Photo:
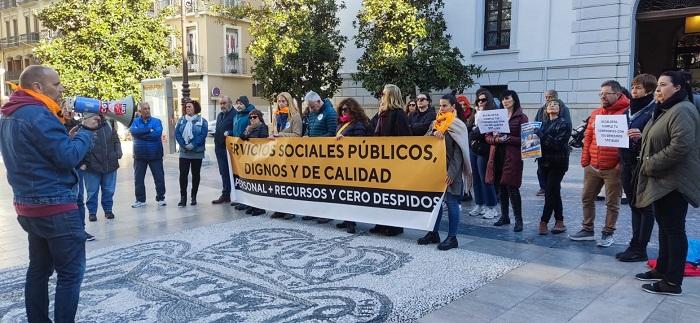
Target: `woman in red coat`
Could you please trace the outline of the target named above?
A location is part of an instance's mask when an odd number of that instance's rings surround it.
[[[528,122],[527,116],[523,113],[517,93],[511,90],[506,90],[501,97],[502,106],[508,110],[510,134],[491,133],[486,135],[486,142],[491,145],[489,159],[487,166],[486,183],[497,185],[501,204],[501,217],[493,226],[500,226],[510,224],[509,211],[509,200],[512,204],[515,221],[514,232],[521,232],[523,227],[522,214],[522,204],[519,189],[522,183],[523,163],[521,156],[521,125]]]

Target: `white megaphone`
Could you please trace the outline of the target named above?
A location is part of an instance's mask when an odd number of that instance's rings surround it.
[[[135,102],[132,96],[128,96],[119,100],[111,101],[102,101],[97,99],[77,96],[76,97],[66,98],[68,107],[74,112],[78,113],[99,115],[109,119],[111,119],[121,123],[128,128],[134,120],[135,112]]]

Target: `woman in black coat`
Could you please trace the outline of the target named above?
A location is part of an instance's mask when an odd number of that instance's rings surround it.
[[[344,99],[346,100],[341,101],[337,108],[338,122],[338,129],[336,139],[340,140],[344,137],[352,137],[357,136],[361,137],[368,136],[372,134],[369,127],[369,119],[364,110],[357,101],[351,98]],[[345,221],[336,225],[337,228],[345,228],[348,233],[356,233],[356,223],[352,221]]]
[[[559,99],[548,101],[542,126],[536,133],[540,139],[542,153],[542,157],[538,159],[538,165],[546,179],[545,184],[545,202],[539,227],[539,234],[544,235],[548,234],[548,224],[553,212],[555,219],[555,225],[551,232],[557,234],[565,232],[566,228],[563,221],[563,206],[561,196],[561,183],[565,174],[568,169],[569,159],[569,153],[568,140],[570,136],[572,126],[565,118],[561,117],[561,110],[564,105]]]

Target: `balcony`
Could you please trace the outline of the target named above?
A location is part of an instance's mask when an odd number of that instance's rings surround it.
[[[241,58],[230,58],[225,56],[220,58],[221,61],[222,71],[223,74],[237,74],[239,75],[248,74],[247,63],[245,59]]]
[[[0,0],[0,10],[1,10],[18,7],[17,6],[18,0]]]
[[[179,7],[182,4],[181,0],[157,0],[154,4],[154,12],[158,12],[168,7],[175,6]],[[185,9],[186,13],[193,13],[198,12],[198,8],[200,7],[200,0],[184,0]],[[175,15],[179,14],[179,10]]]
[[[38,1],[36,0],[16,0],[17,4],[19,4],[28,3],[34,1]]]
[[[32,33],[23,34],[19,36],[19,43],[22,44],[35,44],[39,42],[40,38],[40,34],[37,32],[30,32]]]
[[[203,56],[193,55],[188,55],[188,73],[194,73],[198,74],[203,73],[206,71],[205,61]],[[167,69],[169,74],[182,74],[182,65],[178,64],[177,66],[173,66]]]
[[[4,49],[18,47],[20,44],[17,36],[9,36],[11,37],[0,38],[0,48]]]

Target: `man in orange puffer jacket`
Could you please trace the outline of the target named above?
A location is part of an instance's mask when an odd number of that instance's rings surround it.
[[[591,113],[585,135],[581,157],[581,164],[584,169],[584,182],[582,195],[583,217],[582,228],[579,232],[569,236],[570,240],[578,241],[595,240],[594,233],[595,206],[594,201],[604,184],[606,193],[606,207],[607,211],[605,225],[597,245],[601,247],[609,247],[614,241],[613,235],[618,217],[622,189],[621,185],[618,148],[612,147],[602,147],[597,145],[595,133],[595,120],[597,115],[622,115],[629,107],[630,101],[622,92],[622,87],[617,81],[612,80],[602,83],[600,95],[601,106]]]

